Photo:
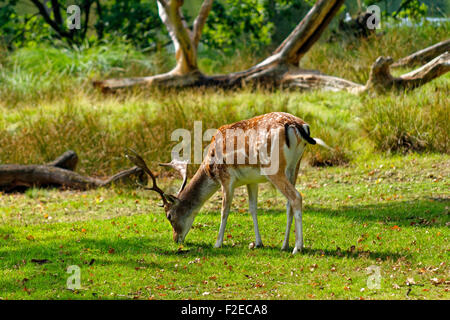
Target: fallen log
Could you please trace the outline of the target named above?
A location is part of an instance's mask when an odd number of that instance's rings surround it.
[[[84,176],[73,171],[77,165],[78,157],[74,151],[68,151],[48,164],[40,165],[30,165],[10,164],[0,165],[0,191],[5,192],[22,192],[31,187],[47,188],[50,187],[65,189],[84,190],[107,186],[116,183],[130,183],[133,179],[139,181],[144,184],[147,182],[146,177],[142,169],[135,167],[122,171],[106,179],[101,179]]]
[[[151,76],[93,81],[93,85],[105,92],[111,92],[122,88],[133,87],[141,85],[168,88],[203,87],[213,87],[227,89],[237,88],[245,86],[261,86],[269,88],[286,88],[302,90],[315,90],[346,91],[356,94],[370,91],[383,92],[393,89],[414,89],[448,72],[449,57],[443,53],[448,51],[449,41],[444,41],[399,61],[396,65],[403,60],[416,63],[423,60],[429,63],[414,71],[399,77],[392,77],[389,68],[393,62],[391,58],[379,57],[372,66],[371,76],[366,84],[360,84],[341,78],[324,74],[318,71],[301,69],[299,65],[302,58],[317,41],[344,3],[344,0],[317,0],[315,4],[289,35],[269,57],[246,70],[220,75],[207,75],[200,71],[197,61],[197,50],[203,27],[212,6],[213,0],[204,0],[192,30],[187,26],[181,9],[184,1],[174,0],[157,0],[159,15],[167,29],[174,45],[177,64],[174,69],[166,73]],[[370,13],[365,13],[361,23],[369,18]],[[439,57],[429,62],[437,53],[442,53]]]
[[[301,70],[297,72],[294,70],[288,70],[281,79],[281,86],[287,88],[310,89],[319,89],[331,91],[347,91],[351,93],[359,94],[367,91],[381,93],[391,90],[411,90],[421,86],[450,71],[450,52],[445,52],[424,65],[408,73],[395,77],[391,74],[390,70],[393,60],[391,57],[379,57],[372,65],[368,81],[365,85],[355,83],[345,79],[316,72]]]
[[[205,22],[212,8],[213,0],[204,0],[192,29],[187,26],[181,8],[184,1],[174,0],[157,0],[159,16],[164,24],[174,45],[175,50],[176,66],[169,72],[152,76],[93,81],[93,85],[104,92],[108,92],[123,88],[132,87],[140,85],[170,88],[193,87],[217,87],[226,88],[239,87],[243,85],[261,84],[277,87],[287,70],[296,69],[301,59],[319,38],[344,3],[344,0],[318,0],[315,4],[289,35],[271,55],[256,65],[246,70],[229,74],[208,76],[200,71],[197,61],[198,45]]]
[[[450,52],[445,52],[421,67],[410,72],[397,77],[392,76],[390,72],[390,67],[393,62],[392,57],[379,57],[375,62],[372,67],[368,82],[365,87],[365,90],[373,90],[378,92],[382,92],[387,90],[394,89],[406,90],[416,88],[450,71]]]
[[[450,50],[450,39],[442,41],[424,49],[418,51],[406,57],[400,59],[391,65],[392,68],[401,67],[415,67],[426,63],[438,56]]]
[[[73,151],[72,150],[68,150],[60,156],[53,161],[47,164],[47,165],[57,167],[68,170],[73,171],[75,170],[78,162],[78,158],[77,154]]]

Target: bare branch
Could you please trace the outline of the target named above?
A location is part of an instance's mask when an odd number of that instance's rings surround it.
[[[193,29],[193,39],[194,45],[198,46],[204,26],[211,10],[213,4],[213,0],[205,0],[202,4],[197,17],[194,22]]]
[[[50,16],[46,6],[44,4],[37,0],[31,0],[31,1],[36,7],[39,11],[39,12],[47,23],[55,30],[60,37],[66,38],[71,40],[72,38],[72,34],[63,30],[62,25],[59,25],[56,21],[52,20]]]
[[[448,39],[416,52],[395,62],[391,67],[408,67],[417,66],[425,63],[447,51],[450,51],[450,39]]]
[[[55,18],[55,21],[58,25],[62,26],[63,24],[63,22],[60,10],[60,5],[58,1],[56,0],[51,0],[51,4],[53,13]]]
[[[343,4],[345,0],[318,0],[308,13],[291,33],[275,51],[274,54],[279,53],[283,59],[292,64],[297,65],[302,57],[319,38],[337,12]]]
[[[298,64],[300,59],[311,47],[315,43],[341,7],[345,0],[318,0],[308,13],[274,53],[261,62],[246,70],[222,75],[203,75],[197,67],[196,56],[197,45],[201,35],[201,31],[205,23],[213,2],[212,0],[204,0],[193,26],[192,39],[189,35],[190,30],[183,18],[181,11],[182,0],[158,0],[158,7],[161,19],[167,27],[176,50],[177,67],[168,73],[147,77],[120,79],[112,79],[104,81],[97,81],[93,84],[105,91],[138,85],[148,85],[164,87],[188,87],[192,86],[201,87],[205,86],[227,88],[241,87],[248,85],[260,85],[270,87],[281,87],[305,89],[321,89],[337,91],[344,90],[353,93],[359,93],[367,91],[382,91],[396,88],[413,89],[449,71],[449,57],[447,52],[420,68],[414,71],[399,77],[392,77],[389,68],[393,62],[391,58],[380,57],[373,65],[367,84],[360,84],[337,77],[323,74],[309,70],[299,69]],[[434,46],[434,49],[443,50],[448,44],[448,40]],[[421,50],[426,53],[421,57],[430,57],[437,52],[430,49]]]

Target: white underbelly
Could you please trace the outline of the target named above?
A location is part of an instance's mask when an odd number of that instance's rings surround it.
[[[251,184],[255,184],[267,182],[267,180],[266,176],[262,175],[261,172],[260,168],[256,167],[246,166],[238,166],[240,167],[233,168],[229,168],[231,176],[235,177],[236,184],[235,186],[237,187],[243,185]]]

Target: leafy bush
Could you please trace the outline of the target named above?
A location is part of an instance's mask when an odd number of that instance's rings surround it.
[[[95,23],[95,28],[100,39],[105,38],[111,40],[113,39],[124,38],[138,48],[147,48],[156,49],[158,42],[166,42],[168,38],[162,23],[158,15],[158,11],[156,1],[150,0],[109,0],[107,1],[102,1],[101,14]]]
[[[18,48],[25,45],[32,45],[37,43],[41,43],[45,41],[53,41],[52,32],[50,26],[48,25],[38,16],[26,13],[20,13],[17,8],[18,2],[17,0],[0,0],[0,47],[5,47],[10,50]]]
[[[270,33],[274,25],[267,22],[267,13],[260,1],[254,0],[240,1],[242,0],[229,0],[226,5],[219,1],[214,2],[212,8],[202,35],[202,43],[210,47],[219,48],[227,52],[233,52],[238,43],[243,42],[248,46],[258,49],[270,43]]]

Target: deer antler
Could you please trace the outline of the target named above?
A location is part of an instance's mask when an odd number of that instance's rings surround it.
[[[140,184],[139,185],[145,189],[147,190],[151,190],[157,192],[161,197],[163,202],[163,206],[165,206],[169,204],[165,196],[165,194],[163,190],[158,187],[156,182],[156,178],[146,164],[146,163],[140,155],[135,151],[131,149],[127,150],[134,154],[132,155],[128,154],[130,153],[125,153],[125,156],[131,161],[138,167],[140,168],[150,176],[152,180],[152,184],[153,184],[151,188],[146,187]]]
[[[187,178],[188,180],[187,173],[188,161],[185,161],[174,159],[169,163],[161,163],[158,165],[171,167],[176,170],[180,173],[183,179],[183,182],[177,194],[178,195],[182,192],[185,187],[187,183]]]

